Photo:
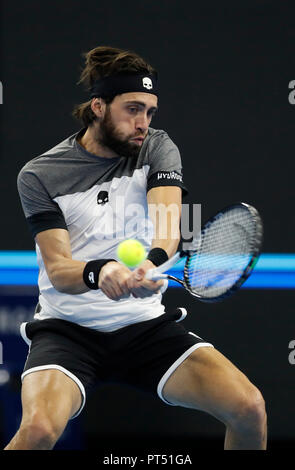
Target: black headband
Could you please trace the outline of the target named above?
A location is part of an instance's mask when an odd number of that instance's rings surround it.
[[[123,75],[111,76],[105,77],[95,81],[91,89],[91,98],[98,97],[104,98],[107,97],[113,97],[120,94],[131,92],[143,92],[153,94],[158,96],[157,75],[141,74],[135,74],[131,75]]]

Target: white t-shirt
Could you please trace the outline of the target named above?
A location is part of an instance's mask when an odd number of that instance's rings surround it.
[[[73,259],[87,262],[94,259],[109,258],[117,259],[117,247],[123,239],[134,238],[142,242],[148,252],[150,248],[153,236],[152,223],[148,216],[147,193],[153,186],[179,186],[186,192],[182,179],[181,158],[177,147],[164,131],[150,128],[137,158],[121,156],[113,158],[102,158],[88,152],[76,141],[87,129],[82,129],[48,151],[30,161],[23,167],[18,176],[18,187],[23,209],[33,236],[42,231],[53,228],[62,228],[68,230],[70,238]],[[47,275],[39,248],[36,243],[37,258],[39,267],[39,303],[41,307],[35,315],[35,319],[59,318],[101,331],[113,331],[130,324],[152,319],[165,313],[161,293],[142,299],[131,297],[115,301],[111,300],[99,290],[91,290],[79,295],[61,293],[54,288]]]

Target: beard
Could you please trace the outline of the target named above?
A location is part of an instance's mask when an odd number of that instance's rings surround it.
[[[136,158],[140,154],[141,147],[135,143],[134,144],[129,141],[130,138],[134,138],[135,136],[124,137],[115,127],[112,118],[109,106],[107,106],[104,118],[100,124],[99,136],[97,136],[97,141],[104,146],[108,147],[120,156],[127,158]]]

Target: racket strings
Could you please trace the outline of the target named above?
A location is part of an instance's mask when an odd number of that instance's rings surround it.
[[[188,257],[185,272],[187,282],[191,290],[198,295],[209,298],[218,297],[230,289],[243,274],[251,259],[253,254],[253,247],[256,234],[256,224],[251,213],[243,208],[238,207],[230,211],[226,212],[205,227],[202,231],[200,236],[196,242],[199,250]]]

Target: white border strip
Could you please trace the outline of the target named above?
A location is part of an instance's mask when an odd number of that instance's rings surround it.
[[[158,394],[161,400],[162,400],[167,404],[173,406],[179,406],[169,402],[163,397],[162,393],[164,386],[168,379],[181,363],[195,350],[201,347],[215,347],[210,343],[203,342],[201,343],[197,343],[191,347],[180,356],[170,367],[162,377],[158,384],[157,391]]]
[[[80,390],[82,397],[82,402],[80,407],[78,410],[70,419],[73,419],[78,416],[81,412],[85,405],[86,399],[86,395],[84,386],[80,380],[72,373],[63,367],[55,364],[49,364],[47,365],[46,365],[34,367],[25,371],[21,376],[21,380],[23,381],[24,377],[29,374],[38,371],[50,369],[54,369],[59,370],[69,377],[70,378],[76,383]]]
[[[182,314],[180,318],[176,320],[175,321],[175,322],[179,322],[185,319],[187,315],[187,311],[186,309],[182,307],[178,307],[177,310],[181,310]]]
[[[28,345],[29,347],[31,344],[31,340],[27,337],[26,332],[26,324],[29,322],[23,322],[20,326],[20,333],[23,339]]]

